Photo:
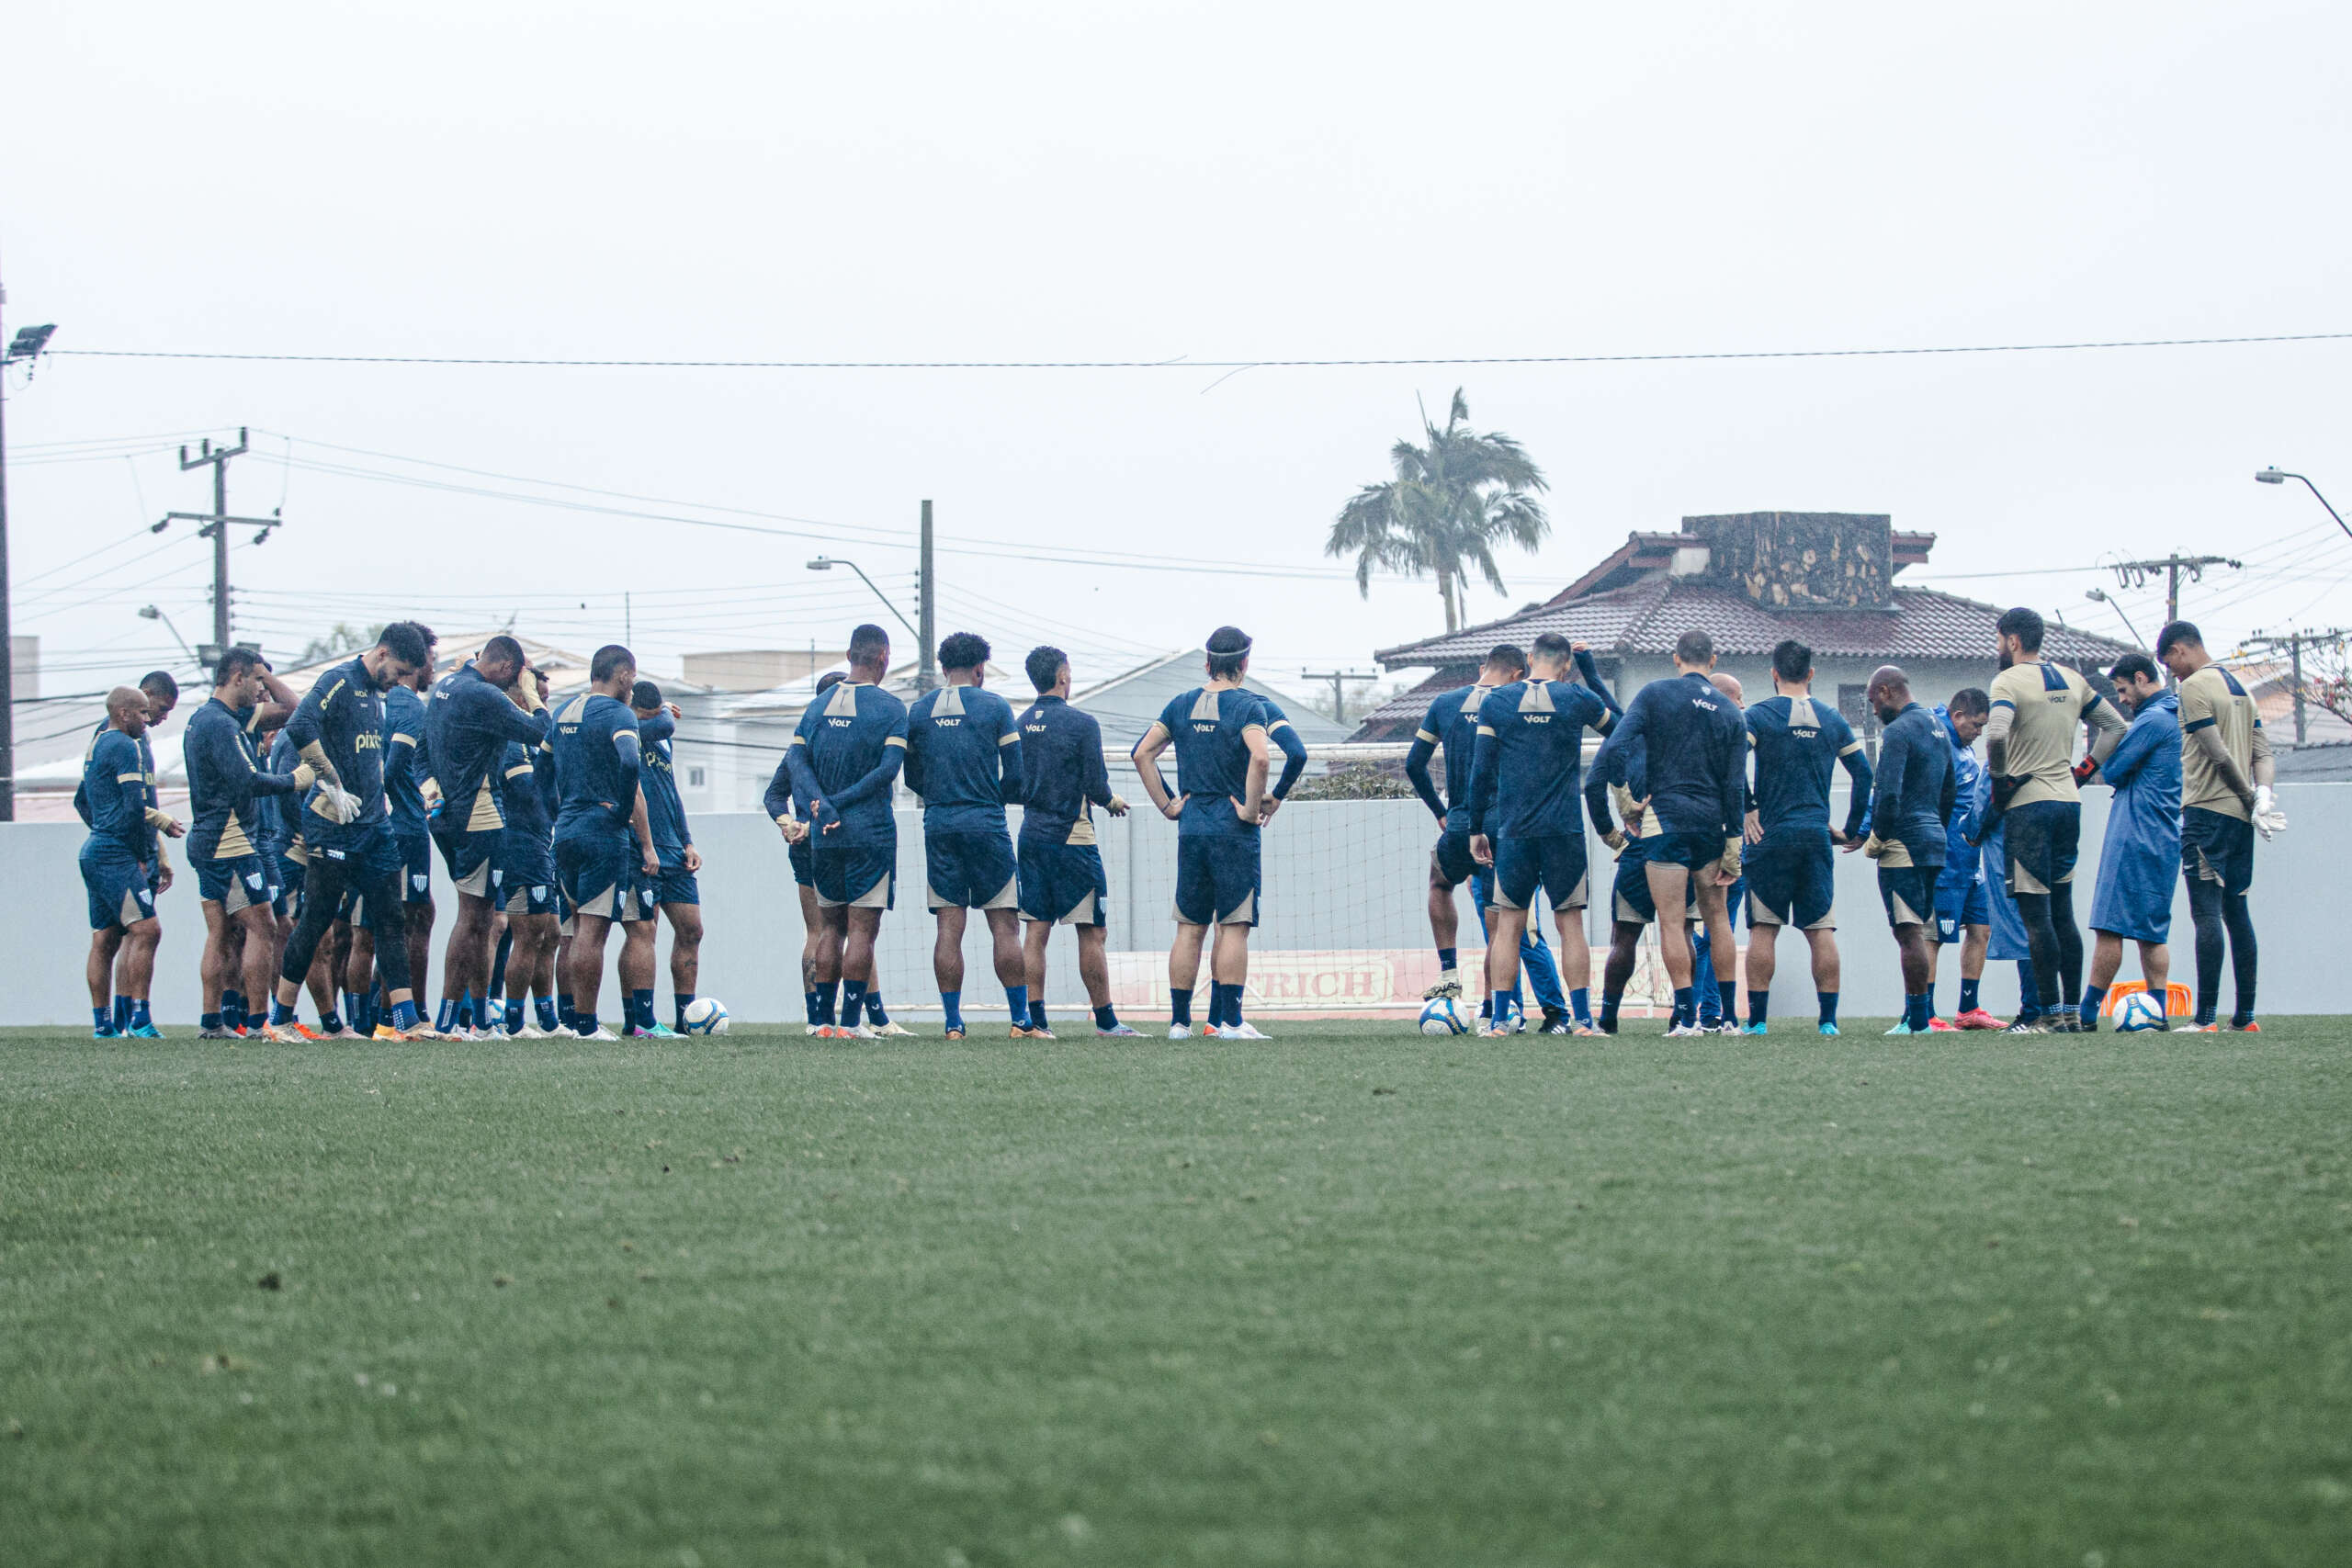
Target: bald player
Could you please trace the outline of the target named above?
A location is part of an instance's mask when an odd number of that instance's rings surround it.
[[[1934,917],[1936,891],[1946,855],[1948,825],[1956,801],[1956,782],[1949,742],[1932,715],[1913,698],[1906,673],[1889,664],[1873,671],[1866,689],[1867,700],[1883,727],[1875,774],[1871,834],[1860,849],[1876,863],[1882,897],[1899,952],[1905,995],[1905,1015],[1887,1034],[1903,1035],[1929,1033],[1932,1010],[1928,931]]]
[[[85,761],[82,792],[76,800],[90,831],[79,855],[93,934],[86,973],[93,1009],[95,1039],[161,1037],[151,1019],[149,996],[160,925],[155,914],[153,886],[159,831],[177,836],[180,826],[167,818],[168,829],[151,819],[146,772],[141,748],[148,725],[149,702],[140,688],[117,687],[107,694],[107,725],[93,739]]]
[[[2044,623],[2039,613],[2020,605],[2003,614],[1996,625],[1996,649],[2002,667],[1990,688],[1992,716],[1985,732],[1993,807],[2004,828],[2007,884],[2030,938],[2038,995],[2049,1010],[2045,1023],[2012,1023],[2014,1033],[2073,1032],[2083,976],[2083,940],[2072,906],[2072,884],[2078,852],[2081,810],[2074,752],[2075,737],[2086,722],[2096,728],[2091,760],[2102,761],[2126,728],[2123,718],[2078,672],[2041,660]]]
[[[2160,630],[2156,655],[2177,682],[2182,751],[2181,856],[2196,933],[2198,990],[2195,1029],[2217,1031],[2220,973],[2225,938],[2233,970],[2233,1005],[2230,1029],[2259,1032],[2254,1017],[2258,951],[2247,905],[2256,831],[2267,840],[2287,827],[2275,799],[2275,761],[2255,705],[2236,677],[2211,660],[2197,626],[2175,620]]]
[[[1700,1007],[1700,1026],[1704,1030],[1716,1030],[1727,1033],[1741,1033],[1736,1004],[1740,972],[1736,952],[1727,950],[1718,959],[1706,924],[1694,919],[1692,941],[1694,985]],[[1726,926],[1736,934],[1747,887],[1747,875],[1744,864],[1740,876],[1725,889]],[[1735,675],[1717,670],[1710,674],[1710,681],[1738,712],[1744,709],[1744,687]]]

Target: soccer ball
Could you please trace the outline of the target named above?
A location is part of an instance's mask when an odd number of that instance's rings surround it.
[[[2163,1030],[2165,1026],[2165,1003],[2160,999],[2145,991],[2128,994],[2118,1005],[2115,1015],[2117,1031],[2126,1032]]]
[[[687,1032],[691,1034],[710,1035],[724,1034],[729,1029],[729,1015],[724,1004],[713,998],[698,997],[688,1004],[684,1015]]]
[[[1468,1027],[1453,999],[1441,998],[1428,1001],[1419,1014],[1419,1030],[1425,1035],[1459,1035],[1466,1032]]]

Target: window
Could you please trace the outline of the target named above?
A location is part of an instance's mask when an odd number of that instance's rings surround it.
[[[699,767],[691,767],[688,771],[688,784],[690,788],[703,788],[706,784],[706,769]]]

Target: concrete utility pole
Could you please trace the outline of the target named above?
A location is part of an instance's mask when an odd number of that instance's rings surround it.
[[[1329,681],[1333,689],[1335,722],[1344,725],[1346,717],[1344,683],[1350,682],[1372,682],[1379,679],[1376,674],[1339,671],[1316,672],[1303,670],[1301,679],[1318,682]]]
[[[935,584],[933,542],[933,505],[929,498],[921,502],[921,520],[918,594],[918,644],[919,664],[917,683],[920,690],[928,690],[936,685]]]
[[[2243,570],[2240,560],[2213,555],[2184,556],[2176,551],[2165,558],[2112,563],[2120,586],[2137,590],[2159,572],[2167,578],[2166,623],[2177,620],[2181,573],[2188,572],[2192,581],[2200,581],[2208,566],[2225,566],[2234,570]]]
[[[2307,717],[2301,652],[2306,646],[2341,647],[2349,633],[2343,629],[2331,627],[2324,631],[2269,634],[2257,631],[2245,638],[2245,647],[2259,647],[2273,652],[2284,648],[2290,656],[2296,744],[2307,744]]]
[[[198,456],[191,460],[185,445],[179,449],[179,465],[183,472],[209,465],[213,468],[213,506],[210,513],[170,513],[152,530],[160,534],[173,521],[200,522],[199,536],[211,538],[214,547],[213,634],[208,651],[201,649],[208,663],[216,662],[231,645],[231,598],[227,526],[232,523],[257,526],[260,531],[254,542],[261,543],[280,520],[232,517],[226,513],[226,462],[249,451],[247,431],[242,426],[236,446],[216,447],[208,437],[201,444]]]

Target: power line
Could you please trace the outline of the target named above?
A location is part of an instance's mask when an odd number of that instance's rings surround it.
[[[645,359],[87,349],[51,349],[50,354],[94,357],[239,362],[582,368],[844,370],[1025,370],[1327,368],[1605,364],[1873,357],[2066,352],[2339,341],[2352,338],[2350,332],[2205,337],[1815,349],[1641,353],[1637,354],[1399,356],[1203,360],[1182,355],[1157,359],[1029,360],[829,360]]]

